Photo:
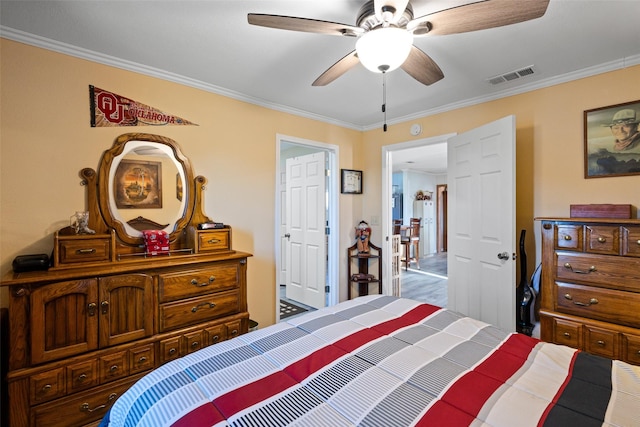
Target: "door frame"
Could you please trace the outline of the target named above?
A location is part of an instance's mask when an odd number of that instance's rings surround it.
[[[284,191],[281,180],[281,176],[286,170],[282,163],[281,152],[283,143],[298,145],[327,153],[328,169],[329,175],[327,185],[328,200],[327,221],[330,232],[327,241],[327,282],[329,286],[329,291],[327,305],[331,306],[338,303],[339,293],[339,224],[339,175],[337,167],[337,160],[339,156],[339,146],[331,144],[280,134],[276,134],[275,212],[274,219],[275,224],[274,233],[276,267],[275,274],[276,294],[275,303],[276,321],[279,321],[279,299],[280,273],[282,266],[282,250],[281,239],[284,234],[281,226],[283,215],[287,215],[282,208],[281,192]]]
[[[382,153],[382,192],[381,197],[382,219],[381,230],[384,237],[382,243],[383,255],[383,294],[388,295],[392,295],[391,276],[391,253],[391,237],[393,233],[392,226],[392,209],[391,205],[392,193],[393,153],[399,151],[406,149],[420,147],[442,143],[448,143],[448,139],[458,134],[456,132],[437,136],[387,145],[381,147]]]

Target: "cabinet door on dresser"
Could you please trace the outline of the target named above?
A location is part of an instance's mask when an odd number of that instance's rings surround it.
[[[99,278],[100,302],[100,334],[99,341],[100,347],[104,347],[119,344],[146,337],[152,335],[154,314],[153,299],[153,280],[151,276],[144,274],[126,274]]]
[[[31,359],[32,365],[72,356],[96,349],[98,345],[98,306],[98,288],[96,279],[83,279],[51,284],[36,288],[32,291],[30,301],[31,311],[30,315]]]

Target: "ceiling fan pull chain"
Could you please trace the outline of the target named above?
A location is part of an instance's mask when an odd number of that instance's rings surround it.
[[[386,114],[386,72],[382,71],[383,83],[383,98],[382,111],[384,115],[384,119],[383,130],[385,132],[387,131]]]

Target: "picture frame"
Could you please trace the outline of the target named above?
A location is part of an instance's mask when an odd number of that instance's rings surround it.
[[[139,209],[162,208],[162,166],[161,162],[131,160],[122,159],[118,165],[114,177],[114,190],[116,207],[119,209],[126,209],[137,208]]]
[[[640,133],[638,127],[638,123],[640,119],[640,100],[602,107],[584,111],[584,178],[595,178],[636,175],[640,175]]]
[[[345,169],[341,169],[341,194],[362,194],[363,172],[359,170]]]

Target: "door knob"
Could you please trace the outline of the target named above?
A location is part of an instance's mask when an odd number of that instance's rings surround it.
[[[506,252],[502,252],[497,255],[498,259],[502,260],[506,260],[505,261],[509,259],[509,254]]]
[[[290,233],[287,233],[283,236],[285,237],[289,240],[291,236]]]

